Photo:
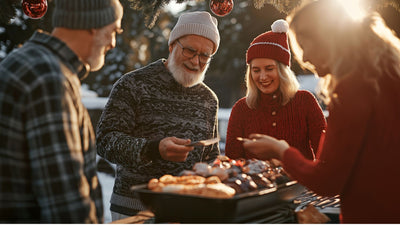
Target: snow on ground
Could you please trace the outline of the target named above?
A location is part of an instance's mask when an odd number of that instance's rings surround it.
[[[114,183],[114,177],[108,174],[100,172],[98,172],[98,176],[100,183],[102,187],[103,198],[104,216],[104,223],[109,223],[112,221],[111,219],[110,204],[110,200]]]

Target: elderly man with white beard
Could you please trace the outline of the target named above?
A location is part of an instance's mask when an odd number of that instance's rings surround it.
[[[216,19],[207,12],[189,12],[181,15],[177,23],[171,32],[168,44],[170,53],[168,59],[161,59],[137,70],[128,73],[115,83],[108,102],[100,119],[97,129],[97,148],[98,154],[113,163],[117,164],[117,172],[111,202],[112,221],[135,215],[138,212],[145,209],[140,200],[135,197],[130,189],[132,185],[147,183],[151,178],[158,178],[165,174],[178,175],[181,171],[191,169],[196,162],[213,162],[220,153],[218,144],[204,147],[187,146],[193,141],[214,138],[218,136],[218,121],[217,117],[218,105],[218,99],[214,92],[202,82],[212,57],[219,47],[220,38]]]

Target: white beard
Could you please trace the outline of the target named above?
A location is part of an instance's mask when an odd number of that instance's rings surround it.
[[[207,71],[209,64],[207,64],[202,72],[188,72],[183,68],[183,65],[177,65],[176,60],[176,54],[178,54],[176,48],[174,48],[173,52],[169,58],[168,67],[169,70],[172,74],[175,80],[183,86],[186,87],[192,87],[204,81],[206,71]]]

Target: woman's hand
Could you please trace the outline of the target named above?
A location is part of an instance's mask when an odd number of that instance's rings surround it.
[[[279,140],[273,137],[265,135],[259,134],[251,134],[250,136],[249,134],[249,139],[243,139],[243,145],[246,150],[252,153],[258,157],[259,159],[266,160],[273,158],[277,159],[282,160],[284,152],[289,148],[289,144],[284,140]]]

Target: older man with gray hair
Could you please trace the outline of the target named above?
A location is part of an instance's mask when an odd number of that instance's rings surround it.
[[[98,154],[113,163],[117,164],[117,172],[111,202],[112,219],[115,220],[134,215],[145,208],[130,189],[132,185],[147,183],[151,178],[158,178],[165,174],[177,175],[185,169],[191,169],[196,162],[213,162],[219,154],[219,144],[203,147],[187,146],[193,141],[213,138],[218,136],[217,122],[218,98],[212,90],[202,82],[212,57],[219,47],[220,38],[217,26],[217,20],[207,12],[191,12],[180,15],[177,23],[171,32],[169,42],[169,59],[160,59],[140,69],[128,73],[118,80],[114,86],[108,102],[99,122],[97,132],[97,144]]]
[[[103,215],[102,192],[96,172],[96,160],[95,137],[89,115],[81,101],[80,89],[81,81],[89,72],[100,69],[103,65],[106,52],[115,47],[115,33],[120,31],[123,8],[118,0],[55,0],[55,8],[53,12],[53,30],[51,34],[38,30],[22,47],[8,55],[0,64],[0,223],[103,223]]]

